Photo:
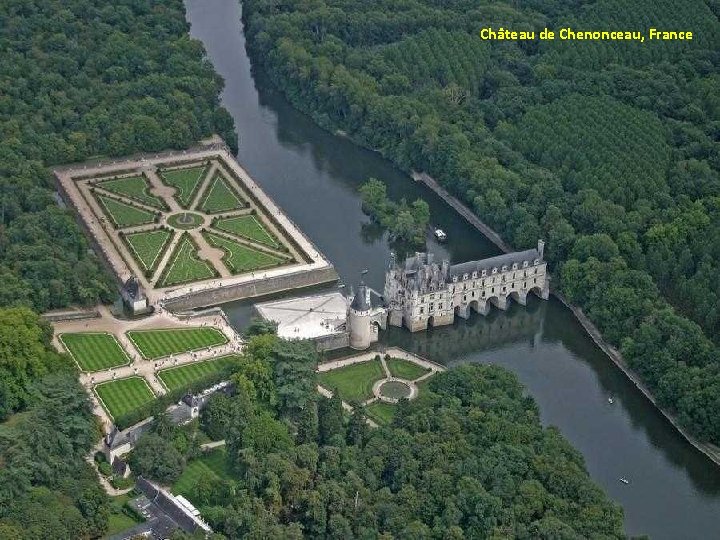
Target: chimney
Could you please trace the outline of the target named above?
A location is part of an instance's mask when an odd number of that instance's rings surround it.
[[[541,239],[539,239],[538,242],[537,250],[539,254],[539,258],[543,261],[544,253],[544,248],[545,242]]]

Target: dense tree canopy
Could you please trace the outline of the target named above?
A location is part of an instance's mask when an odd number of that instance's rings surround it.
[[[527,2],[434,1],[426,0],[356,2],[352,0],[246,0],[243,11],[250,49],[291,102],[329,130],[341,130],[361,144],[377,150],[405,169],[427,171],[519,249],[534,245],[540,236],[547,241],[546,255],[555,273],[554,283],[573,301],[581,305],[611,343],[620,347],[625,340],[643,341],[639,326],[656,324],[670,306],[700,340],[720,345],[720,202],[720,147],[717,143],[720,123],[720,30],[716,4],[696,0],[561,2],[534,0]],[[660,389],[655,379],[647,380],[652,389],[663,394],[665,406],[702,438],[720,445],[720,432],[708,393],[687,381],[705,378],[711,387],[720,385],[717,365],[702,367],[702,374],[688,372],[690,360],[676,351]],[[647,28],[649,15],[658,28],[692,28],[698,38],[691,41],[599,42],[559,41],[483,42],[478,31],[487,26],[529,30]],[[652,353],[633,357],[638,348],[626,346],[627,359],[642,373],[654,372]]]
[[[251,347],[258,356],[246,355],[240,371],[244,381],[232,396],[215,395],[202,414],[202,427],[209,435],[226,440],[229,476],[200,482],[191,497],[215,531],[231,538],[506,538],[622,538],[622,511],[589,480],[581,457],[554,428],[542,428],[537,407],[512,374],[498,367],[469,365],[435,376],[416,401],[402,403],[391,426],[369,429],[361,408],[347,418],[338,398],[319,398],[315,392],[316,372],[305,369],[318,361],[308,343],[280,341],[272,335],[273,348]],[[141,439],[132,459],[137,471],[161,481],[173,479],[189,454],[179,427],[161,436],[155,430]],[[266,378],[254,375],[245,368],[258,362],[276,374],[271,390],[281,397],[272,405],[251,397],[256,383],[267,384]]]
[[[67,211],[57,208],[49,166],[78,161],[97,156],[123,156],[134,152],[186,147],[216,132],[222,134],[230,144],[235,144],[231,117],[217,104],[222,81],[205,59],[202,45],[189,37],[182,2],[121,0],[111,3],[94,0],[11,0],[0,2],[0,139],[0,247],[0,305],[27,305],[41,311],[77,303],[86,304],[114,298],[112,283],[88,249],[88,243]]]

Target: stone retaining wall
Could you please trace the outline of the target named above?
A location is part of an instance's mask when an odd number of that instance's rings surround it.
[[[317,269],[300,271],[217,288],[199,291],[175,298],[165,299],[165,307],[171,311],[180,311],[215,305],[248,298],[263,296],[294,289],[314,286],[337,281],[338,276],[333,267],[331,266]]]

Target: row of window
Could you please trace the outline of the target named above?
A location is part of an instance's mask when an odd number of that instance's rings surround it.
[[[462,278],[463,282],[470,278],[475,279],[478,277],[478,273],[479,272],[475,271],[470,274],[468,273],[463,274]],[[509,266],[505,265],[501,267],[501,272],[507,272]],[[523,261],[522,266],[523,268],[527,268],[529,265],[529,261]],[[493,267],[490,274],[496,274],[498,271],[498,267]],[[533,261],[533,266],[538,266],[540,262],[539,258]],[[517,270],[519,267],[518,263],[513,263],[512,270]],[[487,274],[487,269],[481,271],[481,277],[485,277]],[[453,276],[453,283],[458,281],[458,275]]]

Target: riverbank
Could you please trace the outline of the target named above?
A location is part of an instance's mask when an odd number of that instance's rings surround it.
[[[571,304],[559,291],[551,290],[552,294],[566,307],[571,311],[576,319],[595,343],[615,365],[688,442],[716,465],[720,467],[720,448],[710,444],[701,442],[681,426],[677,418],[658,404],[654,395],[644,384],[639,377],[626,363],[621,353],[604,339],[600,331],[580,308]],[[512,250],[492,228],[482,221],[463,203],[444,189],[438,182],[426,173],[412,171],[411,176],[415,181],[422,182],[462,216],[501,250],[506,253]]]

